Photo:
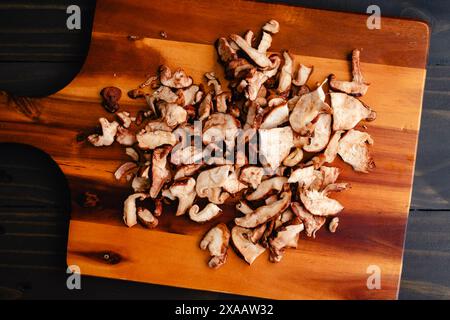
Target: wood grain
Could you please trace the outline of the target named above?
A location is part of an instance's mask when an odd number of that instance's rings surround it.
[[[116,85],[125,90],[133,88],[162,63],[183,67],[199,81],[204,71],[221,70],[213,50],[211,28],[199,29],[199,19],[186,19],[196,33],[169,33],[169,40],[155,39],[156,35],[143,29],[135,29],[150,37],[135,41],[127,41],[128,23],[119,24],[113,33],[106,26],[106,18],[112,23],[134,15],[139,17],[158,12],[158,19],[175,22],[161,26],[176,25],[177,12],[184,10],[183,5],[172,5],[172,10],[166,11],[157,6],[158,2],[141,2],[142,7],[126,6],[116,1],[105,1],[99,6],[89,56],[82,71],[70,85],[53,96],[32,101],[42,113],[38,119],[27,118],[2,96],[0,118],[0,141],[18,142],[32,144],[50,154],[67,176],[72,190],[73,208],[69,243],[68,264],[79,264],[85,274],[272,298],[396,298],[401,268],[404,236],[410,198],[425,73],[426,46],[428,34],[422,23],[389,19],[387,31],[399,34],[397,43],[390,42],[389,34],[380,36],[357,29],[353,43],[316,41],[314,32],[306,32],[300,37],[309,37],[305,48],[286,35],[279,38],[275,48],[289,47],[296,56],[296,61],[316,65],[311,84],[333,72],[340,77],[349,77],[349,64],[344,59],[353,46],[379,42],[376,50],[365,50],[362,66],[368,81],[373,83],[369,93],[363,100],[377,110],[379,117],[368,129],[376,141],[373,151],[378,167],[372,175],[356,174],[342,163],[336,164],[343,168],[342,179],[352,183],[354,189],[337,197],[346,206],[339,233],[333,236],[323,231],[315,241],[303,239],[298,250],[290,250],[281,264],[275,266],[262,257],[250,268],[232,253],[226,267],[215,272],[206,269],[206,254],[197,248],[199,239],[207,227],[196,226],[184,218],[176,219],[167,212],[160,230],[150,231],[137,227],[129,230],[120,224],[121,202],[126,196],[126,188],[113,180],[112,173],[125,157],[118,145],[104,150],[77,143],[74,139],[79,132],[93,127],[104,112],[99,103],[99,91],[103,86]],[[281,15],[287,7],[248,2],[236,2],[235,6],[242,6],[241,15],[247,19],[234,20],[215,33],[239,32],[251,27],[255,29],[276,12],[280,22],[292,27],[306,21],[305,27],[314,30],[324,18],[344,28],[348,19],[363,21],[360,16],[344,15],[299,8],[290,9],[288,16]],[[76,196],[90,188],[101,195],[103,206],[98,210],[85,210],[76,204]],[[382,267],[382,289],[373,291],[366,289],[366,269],[371,263]],[[199,8],[191,12],[213,12],[223,2],[219,1],[208,7],[201,1],[190,5]],[[392,60],[398,44],[403,44],[415,63],[408,58]],[[136,113],[144,104],[124,98],[122,108]],[[116,253],[120,258],[115,265],[99,260],[104,252]],[[207,21],[202,25],[217,26],[224,21]],[[228,7],[220,12],[236,14],[236,9]],[[414,32],[419,33],[413,46],[409,43]],[[222,219],[229,219],[234,213],[228,212]],[[316,51],[308,51],[307,47],[321,48]]]

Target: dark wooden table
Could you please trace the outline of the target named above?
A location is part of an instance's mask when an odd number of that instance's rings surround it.
[[[82,277],[82,290],[68,290],[66,286],[65,260],[68,224],[70,212],[69,191],[64,177],[49,157],[38,150],[25,146],[0,144],[0,298],[59,299],[99,299],[111,298],[134,299],[138,298],[159,299],[236,298],[229,295],[90,277]],[[375,3],[381,7],[381,15],[416,18],[428,21],[432,29],[431,46],[413,195],[406,239],[406,246],[400,292],[400,299],[450,299],[450,274],[447,267],[450,262],[450,145],[447,141],[450,133],[450,3],[445,0],[389,1],[343,0],[284,0],[284,2],[319,8],[365,13],[368,6]],[[0,90],[6,91],[16,100],[23,96],[44,96],[62,89],[79,71],[88,50],[95,2],[86,0],[70,0],[17,1],[1,0],[0,5]],[[81,30],[70,31],[66,28],[67,8],[71,3],[81,7]]]

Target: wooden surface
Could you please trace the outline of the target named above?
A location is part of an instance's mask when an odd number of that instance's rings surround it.
[[[379,4],[385,14],[414,17],[417,12],[428,16],[433,26],[432,47],[430,58],[431,67],[429,71],[422,123],[428,129],[421,133],[419,148],[418,170],[425,169],[422,175],[416,176],[411,217],[409,224],[400,298],[448,298],[449,279],[445,269],[438,266],[449,264],[445,233],[449,226],[446,211],[449,197],[446,191],[445,164],[447,152],[443,150],[438,138],[446,134],[447,127],[443,116],[448,108],[445,92],[449,90],[446,67],[441,65],[448,64],[446,42],[441,40],[448,36],[445,28],[448,11],[436,1],[423,5],[418,1],[409,1],[403,9],[399,3],[388,2]],[[0,252],[2,274],[9,277],[0,277],[0,285],[17,290],[17,296],[29,297],[63,297],[67,298],[86,297],[160,298],[177,297],[194,297],[213,298],[230,296],[204,292],[87,277],[83,277],[83,290],[75,292],[65,289],[64,249],[58,249],[53,243],[60,243],[58,237],[65,237],[64,211],[61,207],[43,206],[27,198],[20,202],[14,198],[2,204],[1,226],[3,235],[8,234],[7,241],[3,242]],[[59,46],[47,46],[51,53],[35,59],[35,49],[21,46],[5,47],[10,52],[9,57],[0,56],[0,87],[17,93],[36,94],[45,94],[45,90],[51,90],[63,85],[76,71],[77,59],[63,53]],[[61,197],[61,187],[55,187],[47,193],[39,192],[34,187],[41,187],[44,183],[39,172],[44,170],[49,177],[52,167],[48,162],[27,161],[27,157],[36,159],[37,155],[25,149],[19,148],[13,152],[2,145],[3,161],[9,159],[26,167],[34,167],[24,175],[19,170],[0,163],[3,171],[14,178],[14,182],[5,182],[0,186],[2,191],[8,189],[11,193],[22,194],[25,184],[32,185],[26,191],[35,198],[56,201]],[[302,4],[363,12],[368,5],[363,1],[345,3],[329,1],[303,1]],[[21,27],[28,23],[29,30],[43,23],[38,19],[28,19],[20,22]],[[57,224],[52,228],[33,227],[34,223],[44,220]],[[31,31],[24,30],[23,34],[15,37],[15,42],[26,41],[31,37]],[[20,210],[31,213],[25,222],[23,218],[23,213],[15,212],[22,206],[26,206]],[[47,35],[48,43],[60,41],[55,36]],[[15,62],[18,51],[26,62]],[[55,16],[65,16],[61,9],[53,11]],[[37,230],[48,236],[48,240],[42,241],[42,237]],[[427,211],[428,208],[439,208],[444,211]],[[84,18],[89,11],[83,7]],[[68,39],[73,35],[66,31]]]
[[[34,116],[28,118],[4,98],[1,102],[5,106],[0,114],[0,141],[31,144],[51,155],[67,177],[72,194],[72,219],[70,225],[67,261],[69,265],[78,265],[84,274],[270,298],[397,298],[403,251],[404,233],[409,207],[422,100],[429,29],[424,23],[386,19],[383,30],[374,32],[366,29],[366,17],[298,8],[252,2],[234,2],[232,7],[223,2],[141,2],[132,6],[120,1],[100,1],[97,11],[89,54],[82,71],[67,87],[50,97],[34,102]],[[183,67],[198,83],[206,71],[221,72],[212,43],[218,36],[235,32],[241,33],[250,28],[255,30],[271,17],[277,19],[282,27],[281,37],[275,37],[273,49],[289,48],[296,60],[316,67],[310,84],[321,80],[332,71],[340,78],[349,77],[347,56],[353,47],[364,47],[368,62],[363,63],[366,77],[373,85],[364,101],[375,108],[380,116],[369,130],[376,142],[373,153],[377,163],[377,170],[371,175],[356,174],[343,165],[341,178],[352,183],[352,191],[338,197],[346,208],[340,232],[333,238],[324,233],[315,241],[303,240],[298,250],[292,250],[278,266],[261,258],[250,268],[235,255],[231,255],[225,267],[215,272],[208,271],[203,254],[198,248],[198,243],[207,228],[182,219],[176,219],[167,211],[158,230],[150,232],[142,228],[126,229],[121,222],[122,201],[128,196],[126,189],[115,182],[112,173],[126,157],[118,146],[106,149],[79,144],[75,141],[77,133],[95,126],[97,119],[104,114],[97,94],[105,85],[115,85],[127,91],[140,83],[146,74],[163,63]],[[366,269],[373,263],[382,269],[383,285],[381,290],[368,290],[366,286]],[[100,196],[102,209],[88,210],[79,206],[76,200],[87,190]],[[135,113],[144,106],[125,97],[121,102],[122,109]],[[315,41],[324,30],[318,27],[325,20],[332,29],[330,38],[324,37],[326,44]],[[104,253],[118,256],[118,262],[113,264],[103,259]],[[235,214],[232,208],[221,218],[230,221]],[[162,29],[170,36],[168,40],[156,39]],[[132,30],[134,36],[147,37],[137,41],[127,39]],[[292,36],[302,24],[305,30],[301,36]],[[353,35],[337,42],[338,33]],[[151,23],[145,23],[150,13],[155,15]],[[189,24],[189,31],[180,25],[180,21]],[[299,52],[317,56],[299,56]],[[177,18],[183,12],[184,20]]]

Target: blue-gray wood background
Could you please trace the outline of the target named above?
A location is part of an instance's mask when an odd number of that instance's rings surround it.
[[[67,290],[66,285],[65,260],[68,223],[70,206],[69,195],[64,179],[46,155],[29,148],[13,145],[0,145],[0,298],[58,299],[99,298],[147,299],[236,298],[228,295],[82,276],[82,290]],[[286,0],[277,1],[309,7],[364,13],[370,4],[379,5],[383,16],[417,18],[429,22],[432,30],[431,44],[413,196],[407,232],[406,246],[400,292],[400,299],[450,299],[450,293],[450,202],[450,125],[450,0],[375,1],[357,0]],[[44,96],[55,92],[67,85],[80,69],[87,53],[94,13],[95,1],[82,0],[2,1],[0,3],[0,90],[19,96]],[[72,4],[80,5],[82,13],[82,30],[69,31],[66,27],[66,7]]]

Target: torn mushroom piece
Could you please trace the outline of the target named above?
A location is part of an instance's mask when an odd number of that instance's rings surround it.
[[[165,183],[169,181],[171,177],[171,173],[169,169],[168,160],[167,158],[173,148],[170,146],[163,146],[155,149],[152,156],[152,184],[150,190],[150,198],[156,198]]]
[[[285,248],[297,248],[298,241],[300,233],[304,230],[304,226],[302,222],[299,218],[295,218],[287,225],[282,227],[278,230],[275,231],[275,236],[269,240],[269,248],[270,252],[269,259],[270,261],[275,263],[280,262],[284,254]]]
[[[317,173],[315,172],[315,168],[312,166],[307,166],[309,167],[304,167],[295,169],[290,175],[289,180],[288,178],[288,183],[298,183],[299,187],[310,188],[311,186],[317,178]]]
[[[221,61],[226,64],[238,58],[236,50],[232,48],[230,44],[226,38],[222,37],[217,40],[216,44],[216,48]]]
[[[191,77],[187,76],[183,69],[177,69],[173,74],[168,66],[162,65],[159,70],[159,77],[161,83],[165,86],[176,89],[180,89],[190,87],[194,81]]]
[[[272,170],[276,170],[287,156],[288,156],[292,147],[294,146],[293,141],[293,133],[292,129],[288,126],[285,127],[269,129],[262,129],[258,130],[259,138],[259,153],[260,159],[264,164],[268,164]]]
[[[320,168],[324,163],[332,163],[335,159],[337,155],[338,152],[339,142],[344,131],[336,131],[333,135],[328,144],[325,150],[322,154],[315,156],[312,160],[313,164],[316,169]]]
[[[158,105],[161,113],[161,115],[165,123],[170,127],[175,127],[178,125],[185,123],[187,121],[188,115],[187,111],[183,107],[173,103],[169,103],[163,102]]]
[[[228,92],[223,92],[218,95],[217,94],[215,98],[216,104],[216,110],[217,112],[226,113],[229,108],[228,105],[229,102],[230,104],[232,96],[231,93],[232,92],[226,91]]]
[[[109,146],[113,144],[119,125],[119,123],[115,121],[111,122],[110,122],[105,118],[100,118],[99,121],[101,125],[102,130],[102,134],[101,135],[97,134],[93,134],[88,136],[87,140],[93,145],[97,147],[105,146]]]
[[[248,203],[242,200],[241,199],[237,205],[236,203],[236,208],[237,210],[245,215],[252,213],[254,211],[248,204]]]
[[[328,144],[329,140],[330,140],[331,130],[332,116],[329,114],[320,114],[315,122],[313,134],[309,144],[303,147],[304,151],[313,153],[322,151]]]
[[[197,195],[201,198],[208,198],[211,203],[218,204],[222,204],[230,195],[229,193],[223,192],[222,188],[227,182],[231,173],[233,172],[232,165],[224,165],[207,170],[203,171],[199,174],[197,178],[196,189]]]
[[[261,126],[260,124],[259,128],[264,129],[270,129],[275,128],[282,124],[287,122],[289,118],[289,111],[287,101],[280,97],[276,98],[270,100],[268,104],[268,108],[265,108],[262,116]]]
[[[376,112],[372,110],[357,99],[344,93],[330,93],[331,103],[333,111],[333,131],[345,130],[349,130],[354,128],[360,121],[364,120],[368,121],[372,121],[376,119]]]
[[[188,88],[183,90],[181,88],[178,93],[179,96],[182,97],[181,105],[185,107],[187,106],[197,104],[195,103],[200,102],[197,100],[199,97],[198,93],[200,92],[201,94],[200,87],[196,85],[192,85]]]
[[[208,264],[209,268],[217,269],[223,265],[226,261],[227,257],[227,250],[229,245],[230,233],[227,227],[224,223],[221,223],[209,230],[200,243],[200,248],[203,250],[209,250],[211,257]]]
[[[255,166],[249,166],[241,169],[240,173],[239,180],[243,182],[251,185],[253,189],[256,189],[261,183],[261,181],[264,175],[264,168]]]
[[[278,88],[277,90],[278,94],[283,96],[289,94],[289,91],[291,87],[292,80],[293,66],[293,62],[292,58],[286,50],[283,54],[284,60],[284,64],[281,70],[279,80]]]
[[[265,24],[262,29],[270,33],[275,34],[279,32],[280,28],[279,22],[276,20],[272,19]]]
[[[209,92],[203,99],[199,107],[199,121],[202,121],[208,118],[210,115],[213,108],[212,96]]]
[[[120,180],[124,177],[130,174],[134,175],[133,174],[138,170],[138,167],[136,163],[134,162],[125,162],[115,171],[114,175],[116,179],[116,180]]]
[[[275,177],[263,181],[261,182],[255,191],[246,196],[246,199],[250,201],[254,201],[263,199],[263,198],[267,197],[268,194],[274,190],[278,192],[282,190],[284,185],[288,182],[288,178],[284,177]]]
[[[193,163],[195,164],[182,165],[184,166],[179,167],[175,173],[174,178],[174,180],[178,180],[185,177],[189,177],[195,175],[204,165],[201,163],[197,164]]]
[[[329,230],[331,233],[335,233],[337,229],[339,222],[339,218],[337,217],[335,217],[330,221],[329,226]]]
[[[324,81],[316,90],[310,93],[301,96],[290,115],[289,120],[291,126],[294,131],[303,135],[312,133],[313,129],[313,125],[312,121],[321,113],[332,113],[332,109],[330,107],[325,101],[325,94],[322,88],[326,81]]]
[[[130,113],[125,111],[121,111],[121,112],[116,113],[116,117],[117,116],[121,123],[124,128],[129,128],[132,122],[132,120],[130,116]]]
[[[311,190],[303,189],[300,192],[300,198],[302,202],[306,209],[314,215],[319,216],[333,216],[341,212],[344,208],[338,201],[334,199],[328,198],[326,191]]]
[[[264,72],[259,71],[255,68],[254,68],[249,71],[245,80],[246,86],[245,96],[251,101],[255,101],[257,99],[258,93],[263,85],[269,78]]]
[[[316,232],[325,224],[326,220],[326,218],[322,216],[317,216],[313,215],[305,210],[299,203],[295,202],[291,203],[291,208],[295,215],[299,218],[300,218],[303,223],[305,227],[305,231],[308,237],[312,237],[315,238],[316,236]]]
[[[246,228],[254,228],[268,221],[273,219],[287,209],[290,203],[291,197],[291,192],[288,186],[282,193],[279,200],[268,205],[262,206],[258,208],[251,213],[243,217],[239,217],[234,220],[237,225]]]
[[[344,161],[352,166],[354,170],[359,172],[368,173],[370,169],[374,169],[375,164],[369,152],[368,145],[373,145],[373,140],[368,133],[355,130],[352,129],[343,136],[339,142],[338,153]]]
[[[369,87],[369,84],[365,82],[364,78],[361,71],[360,64],[360,49],[354,49],[352,53],[352,74],[353,78],[351,82],[347,81],[342,81],[336,80],[334,75],[330,75],[330,86],[333,90],[343,92],[350,95],[359,97],[365,95]]]
[[[207,72],[209,73],[205,73],[205,77],[207,80],[208,87],[212,85],[214,89],[214,95],[217,96],[221,94],[223,92],[220,81],[219,80],[216,76],[214,72]]]
[[[200,211],[199,205],[194,205],[190,208],[189,213],[190,220],[200,223],[204,223],[209,221],[220,215],[222,211],[222,209],[215,204],[211,203],[209,203]]]
[[[261,53],[256,49],[249,45],[247,41],[240,36],[235,34],[231,35],[230,34],[230,39],[236,43],[250,58],[257,65],[261,68],[265,69],[269,68],[272,64],[271,60],[267,57],[265,53]]]
[[[303,157],[303,152],[301,148],[295,148],[283,161],[283,165],[289,167],[293,167],[297,165],[302,161]]]
[[[309,67],[302,64],[300,64],[298,69],[296,78],[292,80],[292,84],[299,87],[306,85],[307,82],[313,70],[313,66]]]
[[[117,142],[122,145],[127,146],[132,146],[135,142],[136,144],[136,135],[128,129],[119,126],[117,130],[116,139]]]
[[[165,145],[169,145],[173,146],[177,143],[176,136],[171,132],[159,130],[153,131],[143,130],[137,134],[136,137],[139,147],[144,150],[152,150],[160,146]]]
[[[224,141],[228,147],[232,148],[235,144],[235,139],[238,134],[238,130],[240,125],[239,121],[232,116],[228,114],[222,113],[213,113],[207,120],[204,125],[202,139],[204,144],[207,145],[215,143],[219,141]]]
[[[253,233],[251,229],[244,228],[239,226],[234,226],[231,231],[231,238],[234,246],[239,253],[250,266],[254,262],[257,257],[264,253],[265,249],[264,247],[258,244],[253,243],[251,240]]]
[[[156,228],[159,222],[157,218],[153,216],[153,214],[147,209],[140,207],[137,210],[138,219],[141,224],[146,228],[151,229]]]
[[[145,200],[148,196],[147,194],[141,193],[131,194],[124,202],[123,219],[124,223],[129,227],[131,227],[137,224],[137,215],[136,200]]]
[[[194,202],[196,195],[195,187],[196,183],[195,178],[185,178],[176,181],[171,185],[169,189],[163,190],[162,195],[164,197],[174,200],[177,198],[179,202],[178,207],[176,212],[176,216],[184,215],[192,206]]]

